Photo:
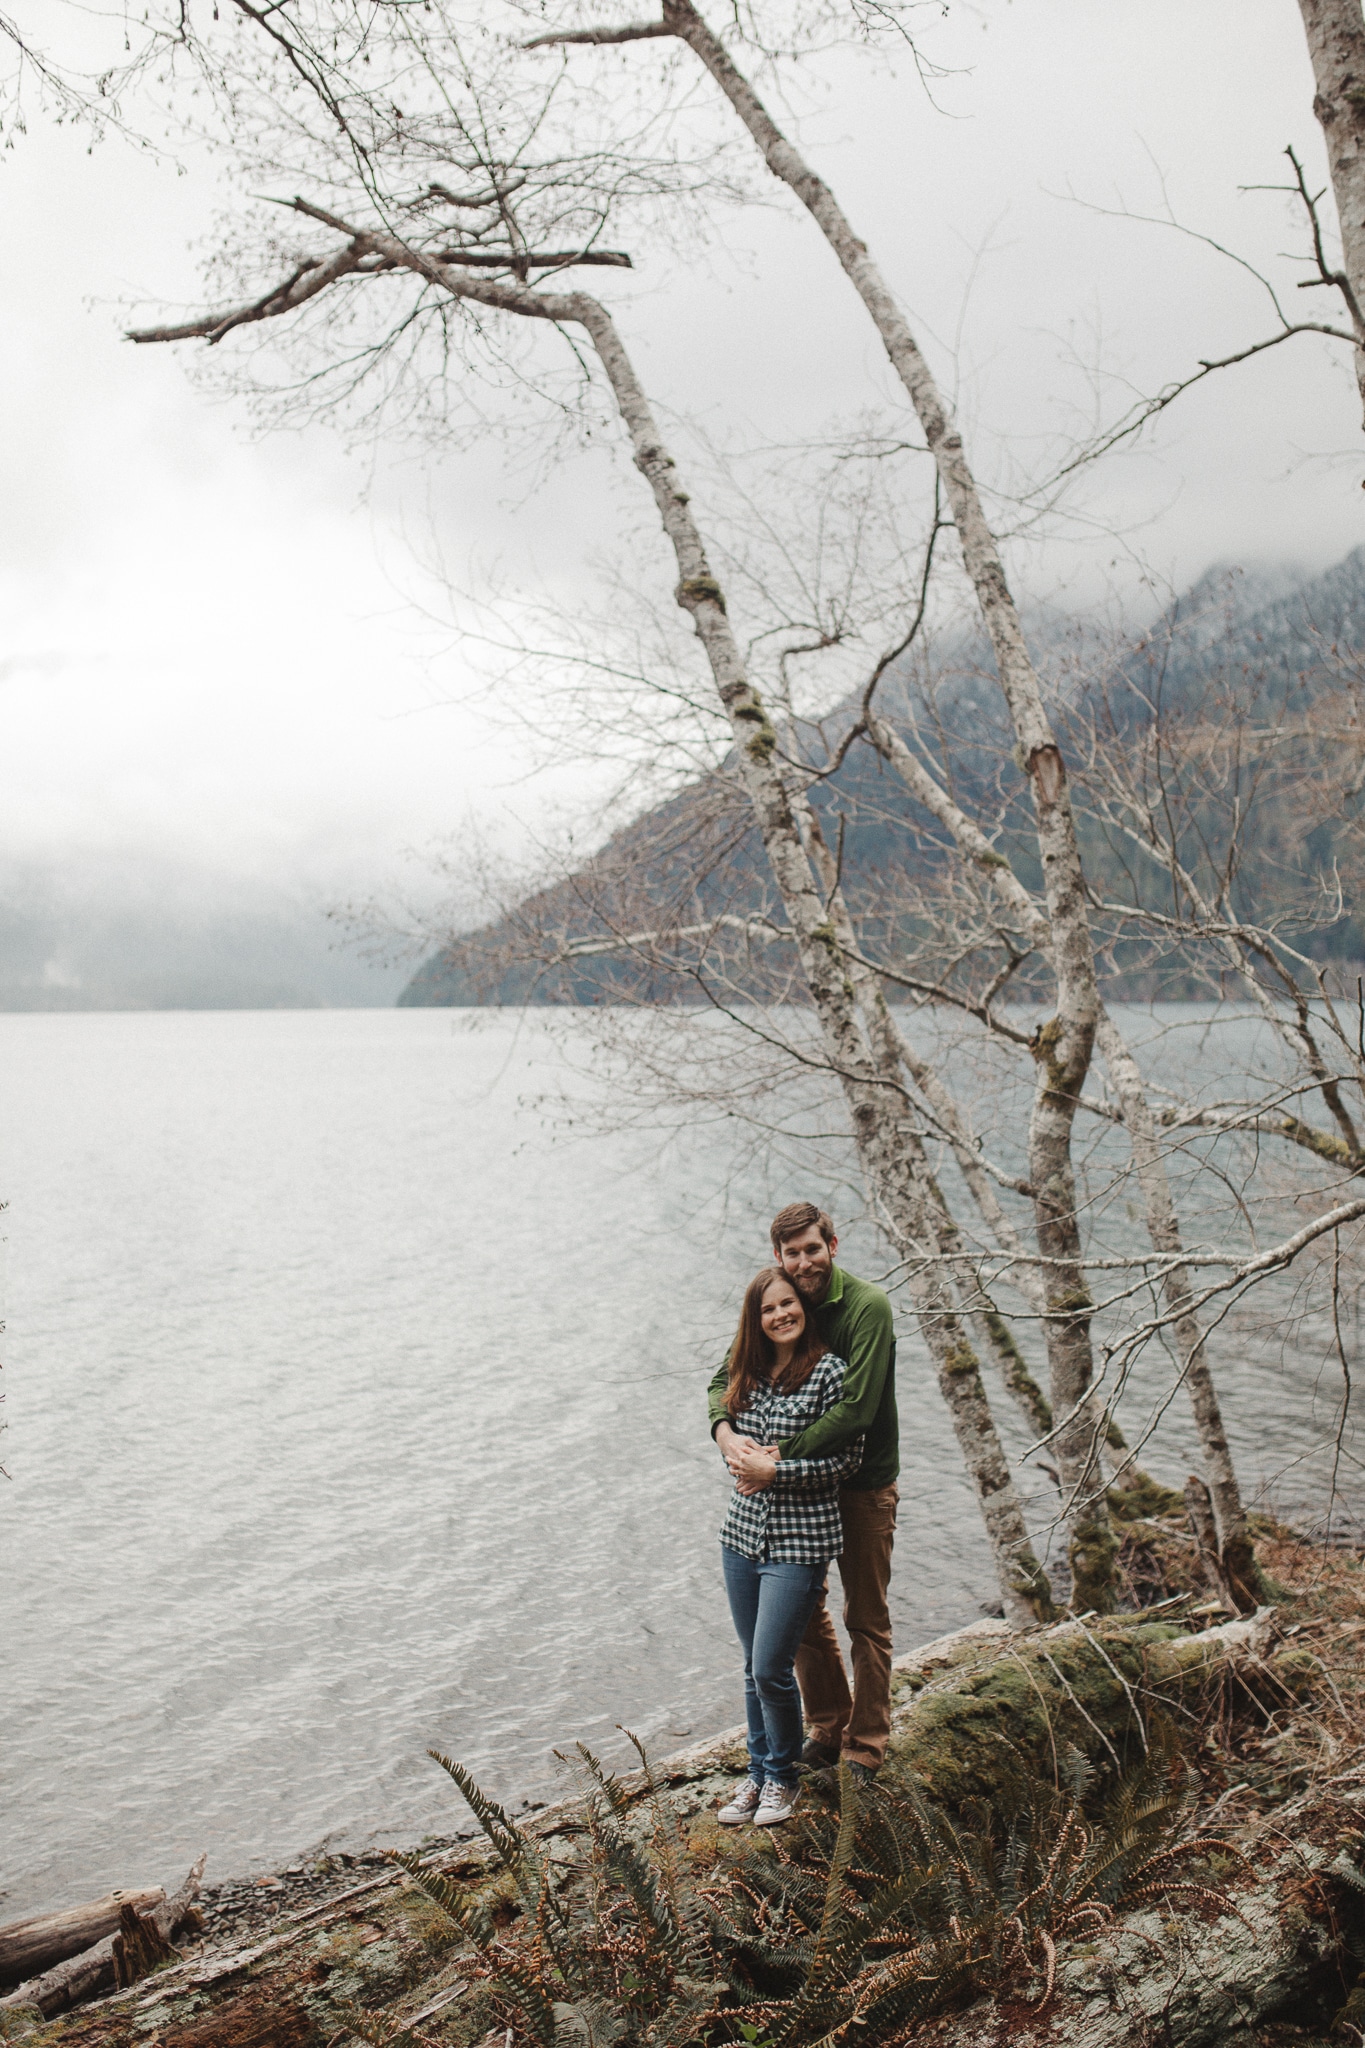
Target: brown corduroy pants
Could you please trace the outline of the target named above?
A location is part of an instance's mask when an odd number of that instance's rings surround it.
[[[843,1616],[851,1641],[853,1684],[851,1693],[837,1636],[827,1607],[827,1584],[817,1603],[796,1658],[796,1673],[813,1738],[824,1747],[842,1751],[849,1759],[878,1770],[884,1760],[890,1729],[892,1639],[888,1605],[888,1593],[899,1489],[893,1485],[864,1491],[842,1489],[843,1552],[838,1561],[844,1595]]]

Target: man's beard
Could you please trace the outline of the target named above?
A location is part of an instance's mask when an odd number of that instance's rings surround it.
[[[818,1300],[828,1283],[829,1275],[825,1273],[813,1272],[808,1275],[800,1276],[795,1278],[796,1289],[802,1296],[812,1300]]]

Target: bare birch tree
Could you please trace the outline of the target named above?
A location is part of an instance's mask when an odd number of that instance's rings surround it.
[[[551,324],[589,339],[679,562],[678,601],[695,623],[779,899],[765,936],[793,949],[820,1027],[822,1064],[843,1094],[876,1210],[898,1253],[983,1506],[1011,1612],[1047,1607],[963,1321],[974,1318],[1038,1434],[1055,1447],[1069,1527],[1073,1598],[1081,1607],[1111,1604],[1113,1546],[1100,1453],[1110,1417],[1094,1392],[1093,1311],[1073,1152],[1095,1044],[1099,1042],[1145,1211],[1152,1256],[1126,1265],[1157,1277],[1166,1303],[1138,1344],[1174,1330],[1178,1381],[1189,1389],[1217,1521],[1224,1582],[1240,1606],[1254,1598],[1254,1566],[1159,1132],[1138,1065],[1101,1000],[1087,876],[1063,748],[960,437],[896,302],[825,185],[804,164],[689,1],[671,2],[662,20],[629,29],[566,31],[559,37],[591,42],[674,38],[698,54],[771,168],[811,210],[870,311],[921,422],[989,641],[1031,807],[1038,888],[1025,886],[996,829],[959,803],[939,763],[875,703],[876,670],[849,744],[870,745],[903,782],[908,812],[933,818],[964,902],[985,903],[1016,957],[1046,971],[1051,1016],[1026,1038],[1035,1077],[1026,1169],[1003,1178],[1032,1208],[1029,1251],[950,1088],[886,1001],[886,988],[907,987],[960,1006],[944,973],[908,974],[851,903],[807,795],[831,762],[794,756],[752,684],[721,589],[613,320],[597,300],[531,283],[581,264],[625,267],[616,226],[623,209],[715,190],[715,168],[661,155],[600,96],[586,143],[577,110],[545,148],[563,70],[531,96],[538,109],[515,134],[529,60],[501,56],[510,85],[480,95],[458,37],[439,12],[430,28],[398,10],[377,13],[390,37],[381,80],[356,81],[355,67],[384,41],[346,13],[275,11],[267,29],[240,10],[266,57],[220,71],[214,85],[258,129],[253,162],[276,175],[297,169],[323,197],[292,202],[325,236],[289,249],[251,221],[245,248],[255,294],[212,315],[138,332],[138,340],[224,339],[279,323],[290,335],[305,403],[386,369],[438,418],[464,348],[495,358],[505,329]],[[926,1133],[944,1139],[1000,1267],[1044,1332],[1052,1399],[1043,1406],[961,1224],[928,1164]],[[619,927],[610,940],[650,967],[674,972],[677,921],[663,933]],[[326,118],[326,133],[271,83],[273,63]],[[747,904],[727,916],[746,946],[755,930]],[[988,992],[973,1011],[996,1033],[1001,1018]],[[387,302],[406,279],[401,308],[369,315]],[[436,362],[420,357],[423,335],[436,337]]]
[[[691,0],[665,0],[658,21],[551,31],[533,39],[531,47],[676,38],[693,50],[736,112],[772,174],[788,186],[817,223],[865,306],[910,401],[935,462],[1011,716],[1022,765],[1030,780],[1042,868],[1047,955],[1055,977],[1056,1011],[1035,1035],[1038,1076],[1029,1142],[1038,1248],[1045,1258],[1052,1405],[1065,1419],[1056,1432],[1057,1453],[1072,1506],[1072,1574],[1089,1588],[1105,1585],[1114,1541],[1095,1476],[1096,1419],[1086,1394],[1094,1374],[1087,1291],[1071,1158],[1072,1123],[1102,1020],[1083,870],[1064,764],[995,540],[962,441],[923,354],[888,285],[828,187],[786,137]],[[1219,1539],[1232,1578],[1244,1589],[1250,1569],[1250,1547],[1215,1393],[1195,1327],[1186,1320],[1187,1366],[1215,1499]],[[1154,1245],[1168,1256],[1178,1245],[1178,1227],[1158,1154],[1146,1139],[1148,1120],[1139,1073],[1110,1018],[1104,1039],[1123,1076],[1121,1095],[1130,1115]],[[994,886],[1009,895],[1009,865],[993,852],[987,864]]]
[[[276,285],[246,304],[175,326],[138,330],[132,338],[143,343],[200,339],[215,342],[238,326],[282,317],[347,282],[388,278],[403,272],[456,303],[577,331],[587,338],[599,362],[678,565],[677,601],[691,616],[731,730],[742,779],[778,890],[832,1071],[838,1074],[867,1180],[883,1227],[910,1267],[909,1288],[986,1524],[1007,1611],[1017,1619],[1043,1617],[1052,1610],[1047,1581],[1037,1562],[981,1381],[979,1364],[937,1253],[935,1218],[939,1210],[919,1143],[900,1126],[908,1103],[878,990],[853,983],[839,942],[837,890],[821,890],[792,800],[776,758],[777,736],[745,669],[720,585],[712,572],[696,521],[615,323],[599,301],[582,292],[554,292],[470,275],[474,263],[512,273],[573,267],[575,251],[541,254],[520,227],[515,182],[526,182],[517,164],[463,164],[466,176],[480,170],[492,186],[459,201],[471,220],[457,252],[346,219],[300,198],[294,207],[338,238],[333,254],[297,263]]]

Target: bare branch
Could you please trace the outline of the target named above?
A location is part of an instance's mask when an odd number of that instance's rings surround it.
[[[581,30],[550,33],[531,39],[521,46],[527,50],[564,45],[611,45],[677,35],[678,31],[666,19],[658,22],[628,24],[619,28],[600,27]]]

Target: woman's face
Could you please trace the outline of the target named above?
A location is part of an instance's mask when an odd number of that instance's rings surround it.
[[[799,1339],[805,1329],[805,1311],[791,1283],[784,1279],[771,1281],[764,1290],[761,1306],[761,1322],[765,1334],[775,1344],[791,1343]]]

